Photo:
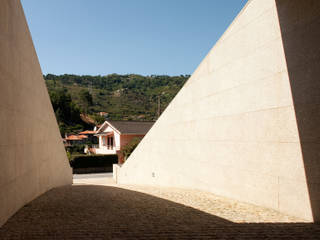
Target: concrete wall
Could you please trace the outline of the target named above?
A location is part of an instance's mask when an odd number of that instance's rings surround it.
[[[320,49],[319,45],[320,37],[320,1],[312,0],[303,1],[295,0],[283,0],[277,2],[278,13],[284,49],[286,54],[287,66],[292,93],[301,147],[309,194],[310,202],[314,219],[319,222],[320,220],[320,83],[319,79],[320,73]]]
[[[160,185],[200,189],[235,199],[271,208],[312,221],[319,220],[319,167],[319,137],[320,129],[319,98],[319,49],[318,45],[320,24],[319,25],[319,0],[294,1],[284,0],[251,0],[245,7],[196,70],[188,81],[118,173],[118,179],[120,183]],[[306,128],[304,133],[305,139],[301,139],[301,120]],[[309,168],[317,170],[305,171],[306,155],[308,159]],[[287,47],[286,41],[293,40],[294,44]],[[308,180],[310,171],[312,171],[312,180]],[[312,56],[304,56],[306,52]],[[306,114],[300,114],[296,112],[301,111]],[[311,97],[307,90],[311,91]]]
[[[55,117],[48,94],[34,47],[21,5],[19,0],[0,0],[0,131],[1,135],[0,142],[0,226],[21,207],[44,192],[54,187],[72,183],[72,175],[64,149]]]

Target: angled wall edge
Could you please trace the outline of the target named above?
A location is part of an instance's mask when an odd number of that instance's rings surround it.
[[[0,130],[1,134],[0,143],[0,226],[20,208],[41,194],[55,187],[72,183],[72,174],[63,145],[56,120],[38,60],[20,1],[16,0],[0,0]]]
[[[310,221],[320,221],[320,192],[319,188],[320,178],[320,123],[320,84],[318,80],[320,73],[319,59],[320,55],[318,42],[320,33],[320,0],[251,0],[245,7],[201,63],[187,82],[120,170],[117,177],[119,183],[156,185],[200,189],[220,195],[266,207]]]

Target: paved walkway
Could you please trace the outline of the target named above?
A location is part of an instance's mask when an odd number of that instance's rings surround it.
[[[41,196],[23,208],[9,220],[0,230],[0,239],[118,239],[320,239],[320,225],[304,223],[279,223],[283,221],[298,221],[291,217],[285,216],[273,211],[219,197],[205,192],[168,188],[153,188],[142,186],[119,186],[114,184],[110,176],[102,175],[75,176],[75,185],[58,188],[52,190]],[[270,221],[278,223],[265,223]]]
[[[114,186],[116,185],[114,181],[113,182],[113,177],[112,173],[98,173],[94,174],[74,174],[73,177],[73,183],[76,184],[82,184],[101,185],[105,185],[109,186],[113,185]]]

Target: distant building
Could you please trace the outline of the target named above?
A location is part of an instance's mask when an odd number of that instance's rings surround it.
[[[94,135],[98,132],[94,130],[93,131],[91,130],[85,130],[87,131],[80,132],[79,135],[82,136],[87,136],[87,140],[88,138],[87,142],[90,142],[92,144],[97,144],[98,142],[98,140],[96,136]]]
[[[68,135],[70,136],[66,136],[64,140],[65,146],[71,146],[77,144],[85,144],[87,142],[88,136],[84,135]]]
[[[67,147],[75,145],[84,144],[97,144],[98,142],[98,140],[96,136],[95,137],[96,131],[87,130],[82,132],[81,132],[78,134],[68,135],[67,134],[63,140],[64,141],[64,145]]]
[[[153,126],[154,122],[138,121],[113,121],[105,121],[102,125],[97,131],[96,135],[99,139],[99,144],[97,148],[94,148],[94,153],[99,154],[106,154],[104,155],[113,154],[118,154],[119,158],[119,162],[122,163],[123,160],[121,156],[120,152],[124,146],[128,144],[134,137],[144,137],[149,130]]]
[[[99,112],[98,115],[106,118],[108,117],[108,113],[106,112]]]

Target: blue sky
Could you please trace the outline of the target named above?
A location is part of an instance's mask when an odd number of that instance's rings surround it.
[[[44,75],[48,73],[61,74],[67,73],[74,74],[106,75],[112,73],[124,74],[133,73],[146,75],[157,74],[175,75],[186,74],[191,74],[229,25],[248,0],[40,0],[21,0]]]

